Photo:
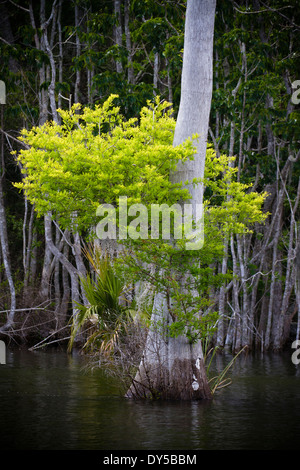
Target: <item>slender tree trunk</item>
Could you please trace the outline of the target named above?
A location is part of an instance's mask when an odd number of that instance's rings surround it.
[[[54,57],[52,49],[48,39],[48,33],[47,29],[49,25],[56,13],[56,0],[53,3],[51,14],[47,20],[42,22],[41,27],[43,34],[43,40],[45,45],[45,49],[47,53],[50,63],[51,76],[50,83],[48,90],[49,97],[51,110],[54,121],[58,123],[57,105],[55,95],[56,73],[56,66]],[[45,0],[41,0],[41,4],[45,2]]]
[[[120,48],[122,47],[122,32],[121,11],[121,0],[114,0],[114,9],[116,18],[115,33],[115,42],[119,49]],[[123,69],[121,61],[118,59],[116,62],[116,69],[117,73],[122,73]]]
[[[234,329],[234,336],[232,336],[232,346],[233,352],[238,352],[241,348],[242,339],[241,320],[241,313],[239,295],[239,286],[237,278],[239,278],[238,266],[237,257],[235,250],[234,239],[233,235],[231,235],[231,252],[233,268],[233,274],[236,278],[233,279],[233,315],[234,321],[232,325]]]
[[[274,304],[275,293],[276,283],[276,273],[277,271],[276,266],[278,258],[278,246],[280,235],[281,222],[282,218],[283,202],[283,191],[284,190],[280,189],[278,197],[278,211],[276,220],[275,231],[273,240],[272,265],[272,269],[270,289],[270,296],[268,310],[268,316],[266,332],[265,343],[265,348],[269,350],[272,340],[271,331],[272,333],[273,315],[273,311],[276,307]]]
[[[154,95],[156,95],[158,90],[158,81],[159,65],[159,53],[156,51],[154,54],[153,74],[153,83]]]
[[[15,288],[10,261],[9,248],[6,217],[3,185],[4,173],[4,135],[2,132],[1,137],[1,151],[0,174],[0,240],[2,256],[6,276],[9,286],[11,303],[10,301],[10,311],[6,323],[0,329],[1,332],[13,326],[16,306],[16,293]],[[0,105],[1,111],[1,129],[3,129],[3,104]]]
[[[81,49],[80,41],[78,33],[80,14],[79,8],[78,4],[75,4],[75,15],[76,41],[76,58],[78,59],[80,55]],[[74,100],[75,104],[80,102],[79,97],[79,90],[81,78],[81,73],[78,67],[76,70],[76,77],[74,89]]]
[[[28,201],[25,194],[25,211],[23,225],[23,257],[24,279],[24,288],[27,289],[30,279],[31,272],[30,269],[30,262],[32,254],[33,244],[33,233],[34,227],[33,229],[34,215],[34,206],[31,207],[30,215],[28,224],[27,228],[28,206]]]
[[[43,125],[47,121],[48,117],[48,94],[43,86],[46,80],[46,69],[45,64],[42,64],[39,71],[39,90],[38,94],[39,104],[39,125]],[[31,25],[34,31],[35,48],[39,50],[45,51],[45,45],[42,37],[40,42],[33,11],[32,0],[30,0],[29,5],[29,12]],[[41,1],[40,14],[40,18],[41,24],[45,19],[45,13],[44,9],[45,7],[45,3]]]
[[[287,264],[285,276],[285,287],[282,300],[282,307],[276,326],[274,341],[274,347],[277,351],[281,349],[287,339],[286,334],[290,321],[290,317],[288,314],[289,300],[294,286],[300,278],[299,273],[295,283],[296,268],[295,270],[296,251],[296,247],[294,247],[295,237],[297,234],[297,229],[295,216],[297,212],[298,206],[300,199],[300,180],[299,178],[298,188],[295,202],[293,208],[291,205],[291,217],[289,231],[289,243],[287,257]]]
[[[134,72],[132,64],[132,44],[130,30],[129,26],[130,22],[130,5],[131,1],[129,0],[125,0],[124,3],[124,26],[126,42],[126,46],[128,57],[127,61],[128,63],[128,76],[127,74],[128,79],[127,79],[129,84],[133,84],[134,82]]]
[[[69,274],[71,279],[71,294],[73,310],[73,316],[76,317],[78,309],[76,304],[80,301],[79,294],[79,289],[78,272],[76,268],[72,264],[64,255],[54,243],[52,237],[52,222],[50,214],[45,216],[45,234],[47,245],[51,251],[52,255],[65,267]]]
[[[33,228],[32,243],[32,247],[30,255],[29,274],[29,278],[32,285],[34,285],[36,281],[37,267],[38,247],[37,249],[37,232],[35,228]]]
[[[174,138],[174,146],[179,145],[189,137],[198,134],[196,142],[197,152],[193,162],[178,165],[177,171],[171,175],[172,181],[191,181],[195,178],[203,177],[204,173],[208,128],[212,91],[213,34],[214,30],[215,4],[214,0],[188,0],[187,4],[181,89],[181,98]],[[149,332],[143,356],[139,370],[127,394],[128,397],[148,396],[182,400],[203,399],[212,398],[205,371],[201,341],[191,344],[187,338],[183,335],[176,338],[169,338],[158,326],[161,321],[165,324],[169,324],[173,321],[170,316],[166,298],[161,294],[155,294],[152,322],[153,327]],[[192,184],[189,188],[194,217],[196,214],[197,204],[203,204],[203,188],[199,185],[195,188]]]
[[[3,262],[6,276],[8,281],[10,293],[11,302],[10,307],[10,311],[7,320],[6,324],[0,328],[0,332],[13,326],[16,306],[16,293],[12,273],[10,260],[9,253],[9,246],[8,242],[7,229],[5,209],[4,203],[3,190],[2,178],[0,176],[0,238],[2,254]]]
[[[40,294],[42,299],[45,300],[49,298],[50,296],[50,280],[52,272],[51,270],[52,264],[53,255],[51,251],[46,237],[45,236],[45,241],[44,256],[42,272],[41,281],[41,285]],[[46,218],[44,218],[44,228],[46,224]]]
[[[69,275],[67,270],[63,265],[62,268],[62,284],[63,292],[62,299],[59,311],[61,324],[63,325],[65,324],[66,316],[68,311],[70,298],[70,288]],[[64,257],[68,260],[69,252],[69,234],[65,232],[65,237],[67,240],[64,244],[63,253]]]
[[[225,307],[225,301],[226,297],[225,286],[221,286],[219,293],[218,305],[219,309],[219,320],[218,325],[216,345],[219,347],[223,347],[225,338],[224,339],[225,331],[224,325]],[[224,242],[224,252],[221,267],[221,273],[225,275],[227,271],[228,255],[228,241],[227,236]]]
[[[62,36],[61,16],[62,10],[62,6],[63,0],[59,0],[58,13],[57,21],[58,35],[59,54],[58,63],[58,80],[60,84],[63,82],[63,50],[62,43],[63,45]],[[62,107],[62,97],[60,93],[59,92],[58,99],[58,108],[61,109]]]
[[[54,258],[54,285],[55,299],[54,297],[55,305],[55,311],[57,312],[60,306],[61,299],[60,284],[60,264],[56,258]],[[55,245],[59,247],[60,237],[60,232],[58,227],[56,225],[55,236]]]

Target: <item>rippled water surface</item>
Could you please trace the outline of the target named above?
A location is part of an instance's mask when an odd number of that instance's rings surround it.
[[[120,395],[117,385],[112,383],[99,371],[92,373],[86,371],[84,358],[54,351],[36,352],[8,350],[6,354],[6,365],[0,365],[0,449],[51,450],[199,450],[256,449],[260,450],[283,449],[298,449],[300,445],[300,366],[293,365],[290,354],[239,357],[230,373],[232,384],[217,393],[210,403],[149,402],[138,402],[125,399]],[[231,358],[219,357],[213,368],[220,371]]]

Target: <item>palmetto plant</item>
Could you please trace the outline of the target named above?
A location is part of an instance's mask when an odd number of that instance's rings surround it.
[[[103,256],[99,250],[93,251],[86,249],[85,254],[95,271],[94,275],[88,275],[84,278],[80,278],[89,305],[78,304],[78,313],[72,324],[71,333],[71,337],[69,343],[69,350],[71,350],[78,333],[87,325],[88,337],[83,347],[91,352],[102,352],[108,355],[113,352],[116,343],[121,332],[124,332],[128,323],[132,318],[130,308],[122,300],[124,297],[125,284],[116,274],[112,263],[107,255]]]

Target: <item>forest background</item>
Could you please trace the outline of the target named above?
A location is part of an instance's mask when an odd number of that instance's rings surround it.
[[[67,110],[76,102],[91,107],[104,102],[112,94],[118,95],[116,102],[127,119],[138,116],[142,107],[156,96],[173,104],[175,119],[179,107],[185,11],[185,1],[94,0],[78,1],[7,1],[0,1],[0,79],[6,84],[6,104],[1,104],[1,171],[0,204],[1,243],[0,266],[0,324],[4,326],[2,333],[3,338],[17,344],[39,345],[64,343],[69,337],[72,297],[72,265],[85,273],[86,268],[82,250],[85,240],[80,234],[63,233],[57,223],[38,217],[34,207],[14,185],[22,180],[20,164],[13,156],[25,146],[18,140],[21,130],[43,125],[47,120],[58,119],[55,109],[60,108]],[[255,225],[252,233],[241,235],[232,233],[224,240],[223,257],[210,265],[211,272],[225,275],[230,272],[235,276],[227,282],[210,290],[210,299],[219,314],[219,321],[213,339],[215,345],[237,353],[245,346],[254,350],[281,350],[300,335],[300,246],[299,228],[300,170],[299,143],[300,138],[298,97],[300,8],[297,1],[267,1],[217,1],[214,40],[214,80],[209,132],[209,140],[218,155],[234,156],[238,182],[252,185],[249,191],[268,192],[263,209],[268,216],[264,223]]]

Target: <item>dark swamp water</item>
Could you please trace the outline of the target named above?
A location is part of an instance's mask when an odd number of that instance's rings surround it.
[[[121,396],[117,386],[113,384],[99,371],[92,373],[85,369],[85,359],[80,356],[69,356],[63,352],[52,351],[34,352],[7,349],[6,354],[6,364],[0,364],[0,450],[176,450],[297,450],[300,446],[300,366],[293,365],[290,353],[239,357],[229,374],[232,384],[218,392],[210,403],[149,402],[139,402],[126,399]],[[230,358],[219,357],[214,367],[220,371]]]

